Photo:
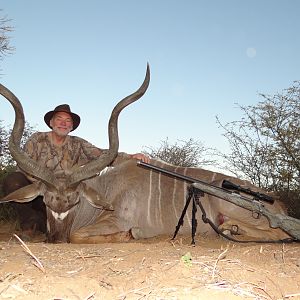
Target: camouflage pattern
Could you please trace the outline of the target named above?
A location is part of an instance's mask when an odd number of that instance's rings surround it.
[[[32,135],[25,144],[24,149],[28,156],[41,164],[57,173],[65,172],[66,170],[70,170],[72,167],[81,166],[96,158],[104,152],[107,151],[96,147],[84,139],[75,136],[67,135],[65,142],[61,145],[54,145],[51,140],[51,132],[37,132]],[[115,164],[131,157],[125,153],[119,153],[114,163]]]

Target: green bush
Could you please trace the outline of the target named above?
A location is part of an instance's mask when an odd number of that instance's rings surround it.
[[[292,191],[288,190],[284,190],[284,191],[277,192],[281,200],[282,199],[284,203],[288,209],[288,214],[293,217],[299,219],[300,219],[300,190],[296,190]]]
[[[7,222],[18,219],[17,218],[16,213],[11,203],[1,203],[0,206],[0,221],[4,221]],[[2,169],[0,169],[0,198],[4,197],[3,186],[3,180],[7,175],[15,170],[15,166],[7,166],[6,168]]]

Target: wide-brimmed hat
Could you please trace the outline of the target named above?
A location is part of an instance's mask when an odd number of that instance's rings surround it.
[[[44,117],[44,120],[48,127],[52,129],[52,128],[50,125],[50,121],[56,112],[65,112],[71,115],[73,122],[73,128],[71,131],[75,130],[79,125],[80,123],[80,116],[75,113],[71,112],[70,106],[67,104],[62,104],[60,105],[59,105],[53,110],[46,113]]]

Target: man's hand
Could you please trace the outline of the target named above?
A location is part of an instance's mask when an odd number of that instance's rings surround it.
[[[148,163],[150,162],[150,158],[142,153],[135,153],[137,154],[133,154],[132,153],[131,158],[135,159],[140,160],[143,162]]]

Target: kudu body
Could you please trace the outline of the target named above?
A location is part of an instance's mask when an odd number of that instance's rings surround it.
[[[186,200],[188,183],[161,174],[138,166],[134,160],[128,160],[108,170],[100,176],[93,178],[88,184],[97,190],[99,197],[113,206],[114,211],[106,211],[98,217],[95,223],[78,230],[71,236],[71,241],[75,243],[95,243],[107,240],[121,239],[126,240],[132,237],[136,239],[151,237],[164,234],[173,234]],[[205,194],[201,201],[209,218],[223,231],[238,230],[237,234],[259,240],[273,240],[289,238],[288,234],[279,229],[270,228],[268,220],[263,217],[256,219],[251,212],[215,197]],[[259,190],[248,182],[222,174],[199,168],[187,168],[175,166],[156,160],[151,160],[151,164],[191,177],[210,183],[217,186],[221,186],[223,180],[226,179],[243,186],[249,187],[253,190]],[[208,224],[203,223],[199,209],[196,215],[198,222],[197,233],[206,236],[217,235]],[[192,205],[190,205],[180,232],[184,234],[191,234]],[[273,205],[265,203],[266,207],[275,213],[284,213],[283,208],[276,201]],[[118,232],[123,234],[111,235]]]
[[[27,157],[25,153],[20,149],[20,142],[24,127],[24,117],[21,102],[7,89],[0,84],[0,92],[14,107],[16,117],[9,144],[10,152],[23,172],[37,179],[33,183],[10,194],[0,201],[5,202],[14,201],[19,202],[27,202],[39,195],[43,196],[47,211],[47,237],[49,242],[98,243],[108,241],[127,241],[133,238],[147,238],[162,234],[169,234],[173,233],[186,200],[187,183],[160,174],[137,166],[136,161],[131,159],[108,169],[97,175],[114,160],[118,152],[118,134],[117,123],[119,114],[125,107],[138,99],[146,92],[151,77],[148,66],[146,76],[142,85],[136,92],[120,101],[113,110],[109,124],[109,150],[99,158],[77,169],[68,170],[62,174],[55,174],[37,162]],[[205,195],[202,201],[208,216],[222,229],[231,230],[232,226],[238,226],[239,234],[262,239],[283,239],[289,236],[279,229],[270,228],[267,220],[263,218],[255,219],[250,212],[214,197]],[[173,166],[153,159],[151,163],[204,181],[221,185],[223,179],[228,179],[228,176],[198,168],[185,168]],[[198,233],[211,235],[215,233],[208,226],[201,221],[201,217],[197,215],[198,221]],[[191,212],[187,211],[187,218],[181,231],[183,233],[189,233],[191,224]],[[281,213],[284,211],[277,202],[275,205],[267,205],[272,211]],[[231,177],[230,180],[239,184],[244,184],[239,180]]]

